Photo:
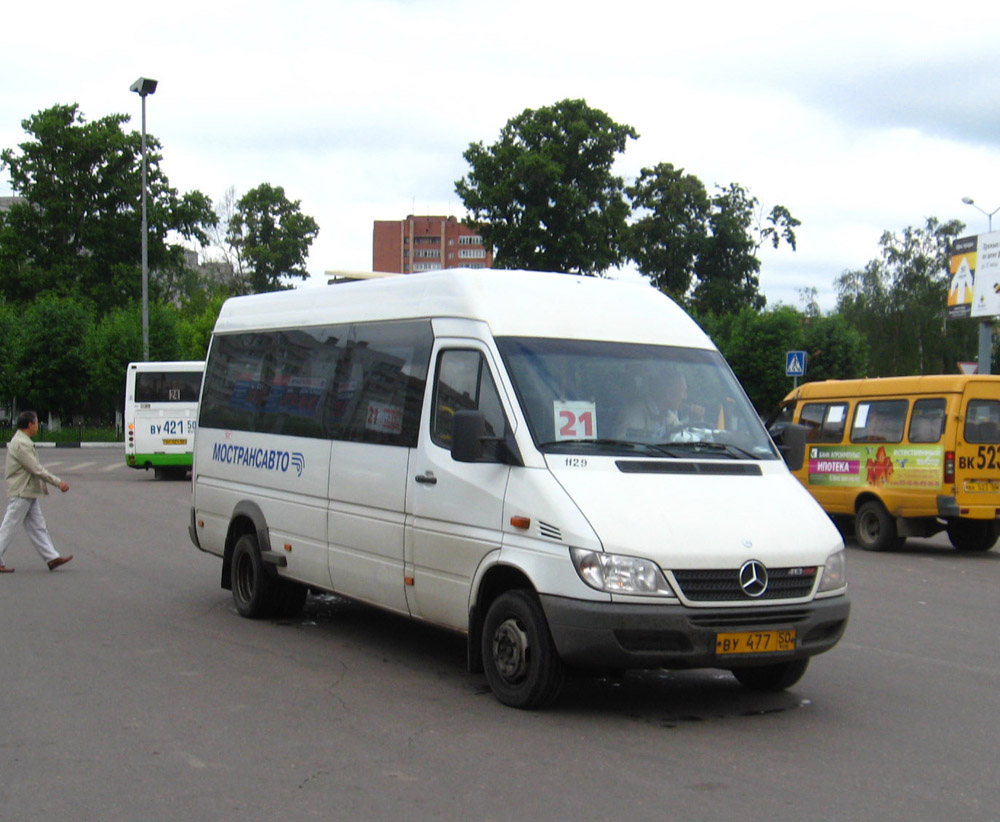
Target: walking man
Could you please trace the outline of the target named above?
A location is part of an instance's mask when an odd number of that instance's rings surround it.
[[[39,428],[37,416],[34,411],[24,411],[17,417],[18,428],[7,447],[6,466],[6,477],[8,500],[5,516],[0,527],[0,573],[12,573],[14,569],[4,564],[4,553],[14,537],[19,525],[23,524],[34,546],[51,571],[70,561],[73,555],[61,557],[53,545],[40,506],[39,498],[48,494],[47,484],[55,485],[63,492],[70,490],[68,484],[46,470],[39,462],[35,445],[32,441]]]

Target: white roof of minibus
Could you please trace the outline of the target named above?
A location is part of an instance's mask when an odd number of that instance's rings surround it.
[[[707,336],[679,306],[652,286],[593,277],[543,272],[490,269],[451,269],[309,288],[231,298],[224,304],[215,327],[215,333],[415,318],[461,318],[485,321],[495,337],[511,336],[591,339],[673,345],[694,348],[715,348]]]

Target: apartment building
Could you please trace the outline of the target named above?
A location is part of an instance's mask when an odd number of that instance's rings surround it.
[[[492,253],[484,244],[480,236],[453,216],[431,216],[419,217],[410,214],[404,221],[375,221],[373,233],[373,270],[397,273],[410,273],[448,268],[491,268],[493,259]]]

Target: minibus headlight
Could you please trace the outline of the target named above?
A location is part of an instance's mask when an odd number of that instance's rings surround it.
[[[584,582],[595,589],[610,593],[664,596],[674,596],[658,565],[648,560],[634,557],[570,548],[573,565]]]
[[[840,550],[829,557],[826,562],[823,570],[823,574],[819,588],[820,593],[844,588],[847,584],[846,575],[846,571],[845,550]]]

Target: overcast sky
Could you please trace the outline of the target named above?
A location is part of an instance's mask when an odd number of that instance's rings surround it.
[[[155,95],[147,99],[147,130],[163,143],[162,169],[180,192],[199,189],[218,203],[231,185],[239,195],[264,182],[281,187],[321,226],[307,265],[317,286],[327,269],[372,269],[372,221],[430,214],[465,215],[453,184],[469,170],[461,154],[471,142],[493,143],[507,120],[523,111],[578,97],[639,132],[615,167],[628,181],[646,166],[667,161],[698,177],[710,188],[736,181],[768,208],[782,203],[800,220],[797,251],[764,252],[761,283],[769,302],[799,306],[799,289],[815,287],[824,310],[835,306],[834,278],[877,257],[880,235],[923,223],[928,216],[965,221],[969,234],[987,231],[987,216],[960,201],[968,195],[988,212],[1000,204],[1000,4],[974,3],[842,2],[838,4],[717,2],[703,3],[518,0],[486,4],[455,0],[285,0],[281,2],[86,2],[8,3],[0,60],[0,148],[25,141],[21,120],[55,104],[77,103],[88,120],[123,112],[140,128],[141,102],[128,88],[140,75],[160,81]],[[0,195],[11,194],[7,173],[0,173]]]

